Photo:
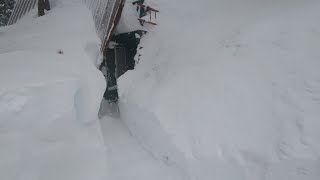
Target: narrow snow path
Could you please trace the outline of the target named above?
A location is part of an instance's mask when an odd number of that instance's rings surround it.
[[[174,169],[170,168],[160,161],[153,158],[152,155],[147,152],[142,148],[134,137],[130,133],[126,126],[122,122],[120,118],[114,117],[106,116],[101,119],[101,125],[106,146],[108,169],[108,173],[109,179],[116,180],[177,180],[182,179],[178,172]]]

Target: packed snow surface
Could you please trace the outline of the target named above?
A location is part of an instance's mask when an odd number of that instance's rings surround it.
[[[107,173],[110,180],[151,180],[149,179],[160,180],[164,179],[167,180],[183,180],[181,173],[174,168],[167,166],[161,161],[155,159],[150,152],[146,151],[135,138],[131,135],[129,131],[118,116],[106,116],[101,119],[101,124],[104,137],[105,144],[107,145],[107,151],[106,151],[108,163]]]
[[[142,27],[149,32],[142,40],[139,60],[135,70],[128,72],[119,79],[120,106],[121,117],[132,133],[146,149],[169,166],[177,168],[188,179],[210,180],[215,179],[242,180],[320,180],[320,50],[320,0],[273,0],[269,1],[255,0],[177,0],[173,2],[165,0],[148,0],[157,5],[160,11],[157,26],[147,25]],[[125,22],[129,17],[123,17],[117,32],[125,32],[137,27]],[[136,15],[134,8],[128,0],[123,16]]]
[[[105,85],[105,81],[102,75],[96,67],[94,62],[95,56],[99,50],[99,40],[95,32],[91,14],[87,8],[77,1],[60,1],[55,2],[52,10],[42,17],[36,18],[37,11],[31,12],[16,24],[8,27],[0,28],[0,180],[106,180],[106,159],[105,148],[97,115]]]

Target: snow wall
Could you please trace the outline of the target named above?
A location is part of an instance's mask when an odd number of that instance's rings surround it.
[[[95,66],[96,55],[99,53],[100,41],[96,34],[91,13],[81,1],[71,0],[57,0],[54,8],[43,17],[35,17],[36,11],[32,11],[17,23],[0,29],[0,159],[0,180],[106,180],[106,162],[105,149],[97,115],[105,87],[105,80],[102,74]]]
[[[257,0],[199,0],[178,0],[174,2],[163,0],[147,1],[156,4],[160,11],[158,18],[158,26],[147,25],[142,27],[149,32],[142,40],[139,52],[141,56],[135,70],[128,72],[119,79],[120,108],[121,116],[133,134],[146,149],[169,166],[175,167],[185,174],[186,179],[210,180],[215,179],[242,180],[281,180],[285,179],[298,180],[304,179],[313,180],[320,180],[320,110],[320,75],[319,71],[320,23],[320,0],[273,0],[269,1]],[[124,21],[135,15],[135,7],[128,1],[122,16]],[[121,27],[118,31],[129,31],[132,21],[120,22]]]

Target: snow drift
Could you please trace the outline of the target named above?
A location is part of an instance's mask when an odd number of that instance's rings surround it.
[[[119,79],[120,106],[121,116],[133,134],[154,156],[185,174],[186,179],[238,179],[255,180],[309,179],[315,180],[320,178],[320,132],[320,76],[319,69],[320,65],[318,48],[320,44],[319,1],[315,0],[302,1],[298,0],[263,1],[253,0],[174,1],[159,0],[154,2],[160,7],[159,26],[144,26],[149,33],[142,40],[140,54],[142,54],[135,70],[128,72]],[[125,9],[135,8],[128,1]],[[130,29],[130,25],[121,27]]]
[[[105,86],[105,81],[102,74],[95,66],[95,57],[99,48],[99,40],[95,32],[93,21],[90,11],[79,1],[56,1],[54,8],[43,17],[35,18],[37,12],[33,11],[16,24],[11,26],[0,29],[0,159],[0,180],[34,180],[38,179],[55,180],[101,180],[106,178],[105,173],[106,166],[105,149],[97,115]]]

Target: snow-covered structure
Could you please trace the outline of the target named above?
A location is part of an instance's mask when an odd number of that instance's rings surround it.
[[[108,39],[108,36],[111,36],[113,27],[114,29],[117,23],[113,22],[116,20],[116,15],[120,16],[121,12],[121,9],[119,12],[119,8],[124,5],[125,1],[126,0],[83,0],[83,1],[91,11],[92,13],[95,24],[97,34],[102,41],[102,44],[104,44],[106,39]],[[38,1],[39,0],[17,0],[12,13],[7,24],[10,25],[14,24],[20,19],[33,9],[35,8]],[[50,2],[55,2],[55,0],[51,0]]]

